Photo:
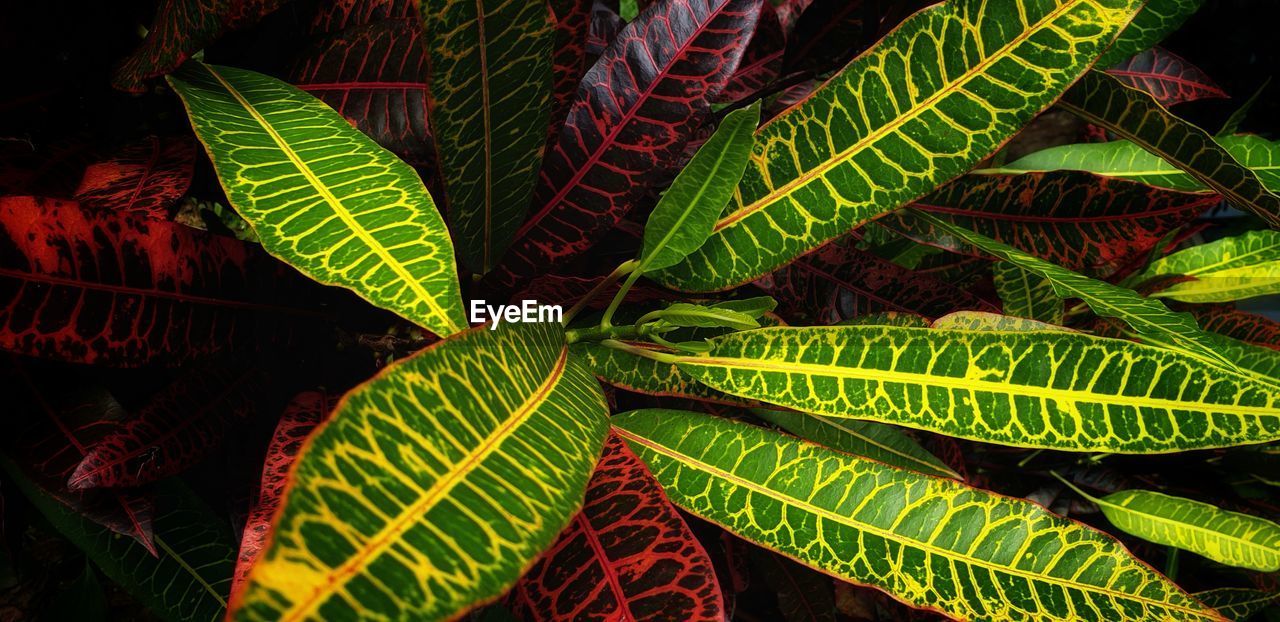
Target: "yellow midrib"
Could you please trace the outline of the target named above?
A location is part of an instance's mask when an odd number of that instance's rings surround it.
[[[623,437],[690,468],[717,476],[728,482],[787,505],[801,509],[859,531],[871,533],[891,541],[906,542],[927,552],[946,558],[963,560],[975,566],[983,567],[995,573],[1004,573],[1033,581],[1038,581],[1127,599],[1185,612],[1206,619],[1203,611],[1108,588],[1069,582],[1052,576],[1034,573],[984,560],[939,547],[930,543],[908,538],[900,534],[865,523],[856,522],[851,518],[783,494],[692,457],[673,450],[615,426],[613,430]]]
[[[181,556],[165,543],[159,534],[155,534],[153,538],[154,542],[195,579],[203,588],[207,592],[215,598],[224,609],[228,606],[226,599],[206,581],[204,577],[188,564]]]
[[[332,210],[354,235],[362,241],[375,254],[417,295],[418,299],[429,307],[432,313],[445,322],[451,332],[457,332],[461,330],[445,310],[438,305],[430,294],[382,245],[363,229],[341,202],[319,179],[315,174],[255,107],[212,67],[207,65],[202,65],[266,132],[281,151],[302,174],[316,191],[330,206]]]
[[[1194,524],[1176,521],[1176,519],[1168,518],[1139,509],[1110,502],[1102,498],[1091,498],[1096,504],[1108,506],[1130,513],[1145,517],[1150,521],[1164,524],[1173,527],[1177,530],[1189,530],[1209,535],[1218,538],[1236,542],[1245,548],[1259,550],[1266,556],[1275,557],[1280,555],[1280,551],[1269,549],[1263,544]]]

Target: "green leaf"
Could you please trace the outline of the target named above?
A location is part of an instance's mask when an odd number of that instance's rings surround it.
[[[777,307],[777,303],[771,296],[760,296],[749,298],[722,301],[711,304],[711,308],[732,310],[746,315],[753,319],[758,320],[764,317]]]
[[[154,523],[155,557],[134,539],[122,536],[83,517],[51,496],[29,479],[8,457],[0,456],[0,465],[26,497],[59,532],[83,551],[104,574],[162,619],[174,621],[216,622],[224,618],[234,565],[235,547],[226,523],[217,519],[213,511],[180,484],[171,481],[161,486]]]
[[[1003,305],[1004,314],[1061,326],[1064,316],[1064,303],[1058,296],[1051,281],[1007,262],[999,262],[992,266],[995,286]]]
[[[1140,146],[1189,174],[1236,206],[1252,212],[1273,226],[1280,226],[1280,198],[1270,192],[1252,170],[1235,160],[1229,152],[1205,131],[1173,115],[1146,92],[1126,86],[1114,76],[1100,71],[1090,71],[1064,95],[1059,104],[1090,123],[1103,127]]]
[[[678,263],[702,245],[711,234],[714,223],[729,202],[747,164],[752,148],[752,136],[759,122],[760,104],[756,102],[748,107],[729,113],[709,139],[696,152],[662,196],[646,223],[638,271],[644,273],[656,271]]]
[[[973,331],[876,326],[766,328],[716,337],[707,356],[681,356],[675,362],[686,375],[718,391],[818,415],[877,421],[1009,446],[1123,453],[1154,453],[1261,443],[1280,438],[1280,388],[1212,366],[1176,351],[1066,331]]]
[[[1014,173],[1065,169],[1087,171],[1099,175],[1124,178],[1155,186],[1184,191],[1208,190],[1208,188],[1195,178],[1132,142],[1122,140],[1110,142],[1066,145],[1038,151],[998,169],[988,169],[979,172],[995,172]],[[1280,191],[1280,141],[1272,142],[1256,136],[1231,136],[1218,138],[1217,142],[1239,163],[1249,168],[1270,191]]]
[[[1191,280],[1177,280],[1171,285],[1151,294],[1152,297],[1167,298],[1190,303],[1221,302],[1240,300],[1280,292],[1280,231],[1261,230],[1221,239],[1175,252],[1154,262],[1140,275],[1131,280],[1137,283],[1162,277],[1177,276],[1195,277]]]
[[[960,479],[959,475],[939,459],[893,426],[873,422],[831,418],[791,411],[783,411],[774,409],[754,408],[750,411],[757,416],[799,437],[836,450],[885,463],[892,466],[941,477]]]
[[[1241,125],[1244,121],[1260,96],[1267,88],[1270,84],[1272,77],[1268,76],[1253,94],[1247,99],[1234,111],[1233,111],[1217,134],[1221,143],[1221,138],[1230,136],[1238,132]]]
[[[912,210],[912,215],[992,255],[1048,280],[1060,298],[1077,298],[1083,300],[1096,314],[1121,320],[1134,329],[1140,338],[1151,343],[1176,348],[1210,363],[1231,370],[1236,370],[1236,363],[1219,352],[1215,346],[1220,340],[1200,330],[1193,317],[1186,313],[1174,313],[1158,301],[1145,298],[1131,290],[1087,277],[1050,263],[980,234],[961,228],[921,211]]]
[[[559,324],[507,324],[495,331],[477,328],[447,339],[395,364],[345,396],[329,420],[310,436],[291,473],[292,480],[276,520],[271,542],[252,569],[235,612],[238,620],[355,619],[374,612],[391,619],[449,619],[504,593],[555,538],[581,506],[584,491],[607,432],[607,407],[597,382],[570,357]]]
[[[429,55],[430,121],[446,196],[444,204],[456,234],[461,257],[476,273],[487,273],[511,243],[529,208],[547,134],[552,88],[551,56],[554,32],[545,3],[498,0],[443,0],[419,3]]]
[[[719,219],[708,242],[681,262],[654,276],[665,285],[688,291],[724,290],[766,274],[863,223],[920,197],[981,161],[1059,96],[1100,55],[1143,3],[1139,0],[1064,0],[1059,2],[952,0],[918,11],[802,102],[757,130],[750,162],[726,214]]]
[[[603,345],[598,342],[579,342],[571,345],[571,353],[601,381],[624,390],[655,396],[678,397],[742,406],[757,405],[757,402],[726,394],[699,383],[674,364],[657,361]],[[670,349],[639,342],[625,342],[628,346],[670,353]]]
[[[1229,620],[1236,622],[1243,622],[1264,609],[1280,600],[1280,592],[1259,590],[1246,588],[1218,588],[1192,594],[1204,604],[1217,610]]]
[[[836,325],[876,325],[918,327],[929,327],[932,323],[926,318],[916,314],[890,311],[869,314],[855,317],[836,323]]]
[[[758,328],[759,324],[751,315],[728,308],[676,302],[669,305],[665,308],[649,315],[661,318],[662,322],[671,326],[695,328],[730,328],[740,330]]]
[[[266,250],[319,282],[349,288],[376,305],[395,312],[442,337],[466,328],[452,245],[442,219],[420,179],[410,167],[358,131],[320,100],[281,81],[247,70],[188,62],[181,71],[166,78],[182,99],[196,133],[208,152],[233,208],[252,225]]]
[[[1103,68],[1111,67],[1137,53],[1148,49],[1161,41],[1180,27],[1182,23],[1199,9],[1204,0],[1148,0],[1141,10],[1097,62],[1097,66]]]
[[[957,311],[932,321],[931,327],[937,329],[1007,331],[1056,331],[1075,332],[1070,329],[1061,326],[1024,318],[979,311]]]
[[[1218,616],[1127,551],[1110,536],[1052,514],[1036,504],[983,491],[952,480],[919,474],[846,454],[754,426],[694,413],[648,410],[615,415],[613,427],[647,465],[673,503],[740,536],[844,580],[876,587],[913,606],[934,609],[954,618],[977,620],[1219,620]]]

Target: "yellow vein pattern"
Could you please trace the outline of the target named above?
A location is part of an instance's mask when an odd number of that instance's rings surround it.
[[[1010,263],[998,262],[992,266],[995,288],[1001,300],[1004,314],[1020,318],[1029,319],[1056,325],[1062,325],[1064,317],[1064,305],[1050,281]]]
[[[1080,451],[1155,453],[1259,443],[1280,439],[1280,388],[1205,363],[1182,353],[1125,341],[1060,331],[971,331],[879,326],[764,328],[714,338],[709,354],[681,358],[679,367],[698,381],[720,391],[820,415],[874,420],[1004,445]]]
[[[374,304],[397,313],[443,337],[466,328],[451,242],[442,219],[420,179],[410,167],[351,126],[343,117],[316,98],[285,83],[251,71],[189,62],[183,70],[166,78],[182,98],[197,135],[206,148],[233,208],[253,226],[265,249],[319,282],[349,288]]]
[[[698,516],[721,525],[737,535],[837,577],[881,589],[908,604],[975,621],[1054,620],[1114,622],[1126,620],[1219,620],[1223,619],[1137,559],[1108,535],[1052,514],[1033,503],[988,493],[949,479],[931,477],[846,454],[762,428],[696,413],[650,410],[620,414],[612,419],[616,431],[648,466],[673,502]]]
[[[656,276],[665,285],[689,291],[723,290],[766,274],[872,218],[914,200],[973,166],[1052,102],[1085,71],[1142,4],[1139,0],[952,0],[917,13],[807,99],[757,131],[754,150],[736,195],[707,243],[683,262]]]
[[[475,605],[500,596],[549,545],[581,505],[584,491],[607,432],[607,407],[596,380],[569,357],[559,324],[510,324],[497,331],[477,329],[461,333],[395,365],[346,395],[329,421],[311,437],[292,473],[292,482],[275,525],[271,543],[250,574],[247,586],[233,607],[239,620],[348,620],[376,611],[390,619],[447,620]]]

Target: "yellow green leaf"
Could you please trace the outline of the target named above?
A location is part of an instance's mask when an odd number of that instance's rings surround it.
[[[1006,315],[1058,325],[1063,324],[1064,304],[1049,280],[1007,262],[998,262],[993,267],[994,283]]]
[[[1132,281],[1137,282],[1164,277],[1184,276],[1193,278],[1186,280],[1176,279],[1172,284],[1151,294],[1152,297],[1167,298],[1189,303],[1222,302],[1240,300],[1280,292],[1280,231],[1260,230],[1218,240],[1179,251],[1158,259]]]

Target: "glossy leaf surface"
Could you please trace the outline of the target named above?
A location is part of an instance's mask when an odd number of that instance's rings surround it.
[[[1001,298],[1004,314],[1059,325],[1063,323],[1064,305],[1050,281],[1016,266],[1003,262],[993,265],[993,276],[996,289]]]
[[[697,381],[722,392],[824,416],[872,420],[998,444],[1079,451],[1154,453],[1265,442],[1280,437],[1280,388],[1210,366],[1178,352],[1128,342],[1059,331],[1011,332],[925,329],[879,326],[763,328],[714,338],[706,355],[680,357],[678,367]]]
[[[633,620],[668,620],[715,622],[725,619],[725,611],[716,577],[706,552],[644,466],[617,436],[611,436],[588,486],[584,506],[553,545],[516,586],[509,599],[519,619],[531,622]]]
[[[1190,310],[1204,330],[1224,335],[1259,346],[1280,350],[1280,323],[1260,315],[1236,310],[1231,308],[1213,305],[1202,306],[1198,305]]]
[[[909,437],[893,426],[867,421],[832,418],[792,411],[755,408],[753,414],[801,438],[832,449],[878,461],[896,467],[936,476],[959,479],[959,475]]]
[[[1205,604],[1217,610],[1229,620],[1236,622],[1244,622],[1257,613],[1280,600],[1280,592],[1259,590],[1244,588],[1220,588],[1194,593],[1195,597]]]
[[[1165,106],[1208,98],[1224,98],[1229,96],[1203,72],[1180,57],[1162,48],[1154,48],[1141,52],[1105,71],[1127,86],[1145,91]]]
[[[1179,28],[1183,22],[1198,10],[1205,0],[1149,0],[1099,60],[1098,65],[1102,67],[1109,67],[1133,55],[1151,47]]]
[[[649,467],[674,503],[747,539],[846,580],[879,588],[913,606],[933,609],[955,618],[981,620],[1220,620],[1218,616],[1130,554],[1111,537],[1055,515],[1034,504],[972,488],[952,480],[921,475],[831,450],[774,432],[718,418],[675,411],[635,411],[613,417],[615,428]]]
[[[292,481],[276,520],[270,544],[252,569],[235,607],[237,620],[336,619],[376,610],[392,617],[439,619],[454,617],[505,592],[569,522],[578,508],[607,430],[605,401],[595,380],[570,358],[558,324],[505,324],[500,330],[474,329],[438,343],[391,366],[344,397],[329,420],[311,436],[291,472]]]
[[[603,382],[622,389],[648,395],[664,397],[681,397],[737,405],[752,405],[756,402],[717,391],[698,382],[674,364],[656,361],[593,342],[580,342],[572,345],[571,350],[574,356],[579,358],[585,367]],[[664,352],[668,350],[652,344],[626,342],[631,346],[652,349]]]
[[[253,227],[266,249],[317,281],[349,288],[378,306],[389,309],[443,337],[466,327],[451,243],[441,217],[416,172],[347,123],[344,118],[305,92],[263,75],[238,69],[193,63],[168,80],[183,99],[194,128],[210,156],[233,206]]]
[[[1170,285],[1154,292],[1151,296],[1193,303],[1220,302],[1240,300],[1280,292],[1280,231],[1259,230],[1217,240],[1178,251],[1154,261],[1135,281],[1173,277],[1192,277],[1187,279],[1178,279]]]
[[[590,32],[593,1],[589,0],[550,0],[547,4],[555,30],[554,51],[552,56],[553,82],[552,92],[553,100],[548,131],[549,140],[555,139],[572,103],[582,77],[587,69],[586,56],[587,39]]]
[[[457,0],[419,3],[430,51],[431,119],[445,191],[445,205],[463,260],[477,273],[486,273],[500,258],[527,213],[544,146],[552,92],[551,55],[555,35],[546,3],[520,0]]]
[[[1060,95],[1092,62],[1141,4],[1126,0],[1070,0],[1055,2],[954,0],[918,12],[801,103],[757,131],[752,161],[726,214],[717,223],[711,239],[701,249],[657,277],[665,285],[688,291],[712,291],[730,288],[770,272],[860,224],[915,199],[972,167]]]

